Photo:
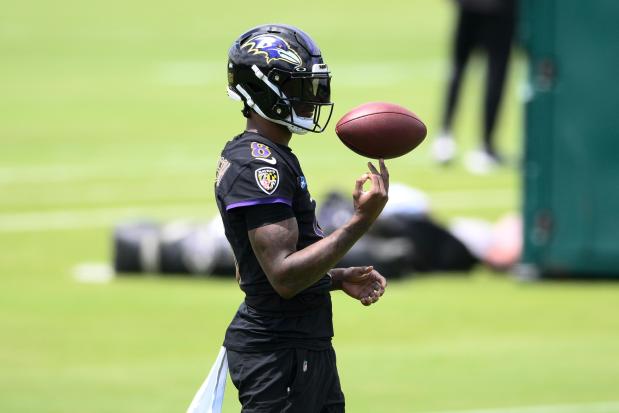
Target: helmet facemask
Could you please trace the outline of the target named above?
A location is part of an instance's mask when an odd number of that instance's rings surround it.
[[[292,133],[303,134],[310,132],[320,133],[324,131],[330,119],[334,105],[330,100],[330,75],[325,64],[314,65],[316,70],[310,72],[304,71],[288,71],[273,67],[266,76],[255,64],[251,68],[257,80],[267,86],[270,92],[268,98],[263,96],[259,100],[265,100],[269,102],[262,105],[256,104],[256,96],[260,91],[249,83],[244,86],[239,83],[236,87],[237,91],[229,89],[228,93],[232,98],[237,99],[242,96],[247,104],[262,117],[273,122],[286,126]]]
[[[302,134],[309,131],[319,133],[324,131],[332,114],[333,104],[330,100],[330,83],[331,77],[326,65],[322,64],[315,64],[311,72],[299,71],[288,71],[277,68],[272,69],[263,80],[271,83],[270,88],[278,95],[272,110],[275,120],[286,122],[292,133]]]

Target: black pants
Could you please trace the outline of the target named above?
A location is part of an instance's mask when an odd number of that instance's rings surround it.
[[[501,99],[515,26],[515,17],[511,15],[496,15],[476,12],[460,9],[458,24],[453,41],[452,70],[442,128],[446,130],[451,130],[455,110],[458,100],[464,72],[472,51],[476,48],[481,48],[486,52],[488,61],[486,79],[486,86],[484,102],[484,130],[483,134],[484,146],[493,153],[494,149],[492,140],[494,128]]]
[[[336,364],[335,352],[332,348],[324,351],[314,351],[302,349],[287,349],[268,352],[240,352],[227,350],[230,377],[237,389],[243,413],[344,413],[344,396],[341,390]]]

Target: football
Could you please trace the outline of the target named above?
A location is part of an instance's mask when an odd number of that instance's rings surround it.
[[[344,115],[336,124],[335,131],[340,140],[351,150],[365,157],[377,159],[381,158],[388,159],[399,157],[409,152],[418,146],[424,139],[427,133],[426,125],[414,113],[399,105],[385,102],[369,102],[354,108]]]

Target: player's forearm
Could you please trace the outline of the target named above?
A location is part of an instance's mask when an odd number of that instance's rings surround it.
[[[355,215],[348,223],[323,239],[303,249],[287,255],[281,262],[273,277],[273,283],[279,294],[286,298],[291,298],[319,280],[338,263],[360,237],[366,232],[370,225],[367,220]]]

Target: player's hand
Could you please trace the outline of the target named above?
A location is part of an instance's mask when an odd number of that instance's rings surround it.
[[[363,305],[368,306],[378,301],[383,294],[387,285],[386,279],[377,271],[371,266],[366,267],[351,267],[343,269],[339,275],[341,285],[341,289],[353,298],[359,300]]]
[[[366,173],[357,179],[353,195],[355,214],[362,219],[370,224],[375,221],[386,204],[388,199],[389,179],[389,175],[388,170],[383,159],[379,159],[380,173],[371,162],[367,162],[371,173]],[[363,186],[369,179],[371,182],[371,188],[367,191],[363,191]]]

